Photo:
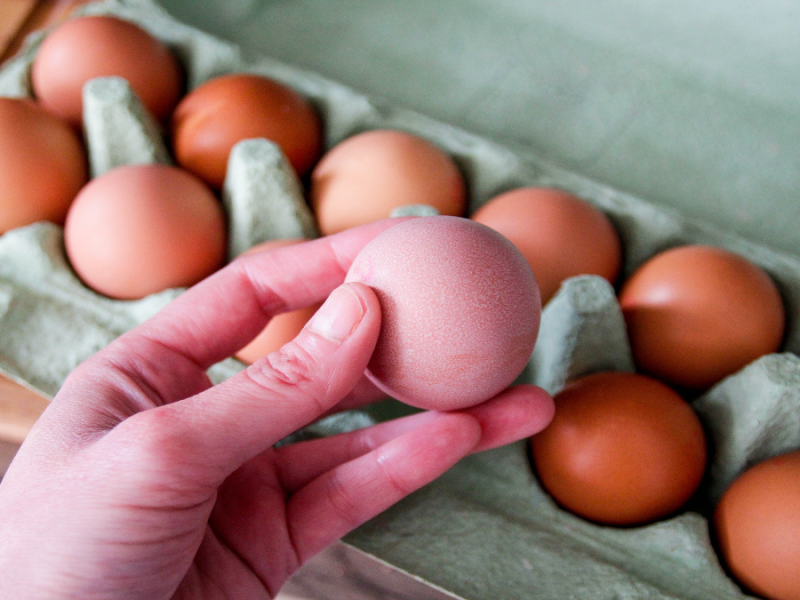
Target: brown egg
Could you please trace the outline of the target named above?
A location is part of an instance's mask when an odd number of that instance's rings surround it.
[[[177,60],[165,45],[135,24],[110,16],[85,16],[68,21],[49,33],[38,50],[32,66],[31,77],[34,94],[46,109],[78,126],[82,123],[82,90],[85,83],[95,77],[118,76],[126,79],[143,103],[156,118],[164,122],[178,101],[183,88],[183,71]]]
[[[172,121],[172,142],[176,159],[180,165],[196,174],[214,188],[220,189],[224,181],[229,154],[235,144],[244,139],[265,138],[278,144],[297,173],[301,176],[307,172],[318,158],[322,149],[322,126],[313,106],[303,97],[290,88],[265,77],[249,74],[231,74],[212,79],[189,93],[176,108]]]
[[[170,288],[191,286],[212,273],[222,265],[226,249],[225,221],[221,205],[208,187],[191,174],[178,168],[161,165],[135,165],[116,168],[91,181],[78,195],[69,212],[65,227],[65,243],[68,256],[75,271],[89,287],[112,298],[135,299]]]
[[[742,584],[760,596],[773,600],[800,600],[800,498],[800,451],[767,460],[751,468],[739,477],[724,494],[715,511],[714,520],[719,549],[729,569]]]
[[[567,278],[585,274],[599,275],[614,284],[620,272],[622,259],[622,246],[616,231],[604,213],[587,202],[571,194],[557,189],[528,187],[516,189],[497,196],[486,203],[472,216],[473,220],[493,228],[513,242],[527,259],[535,275],[542,295],[542,303],[546,304]]]
[[[659,381],[642,375],[609,372],[590,375],[568,385],[554,397],[556,409],[554,420],[545,430],[531,438],[531,452],[537,475],[544,487],[561,506],[589,520],[612,525],[632,525],[645,523],[673,514],[691,497],[702,478],[706,459],[705,437],[699,420],[689,405],[674,391]]]
[[[45,111],[31,100],[0,98],[0,196],[0,233],[41,220],[48,220],[63,225],[69,207],[75,196],[87,180],[87,161],[82,143],[75,132],[67,123]]]
[[[410,405],[437,410],[451,410],[473,405],[491,398],[512,383],[528,362],[538,333],[540,314],[540,300],[533,275],[523,256],[508,240],[489,228],[464,218],[438,216],[417,218],[400,223],[374,238],[355,258],[345,281],[357,281],[370,286],[378,296],[382,313],[381,332],[366,374],[382,391]]]
[[[409,133],[390,130],[373,130],[354,136],[338,144],[325,155],[312,173],[310,194],[312,207],[323,235],[328,235],[359,225],[389,217],[394,208],[412,204],[425,204],[433,206],[443,215],[460,216],[464,214],[466,198],[465,184],[458,168],[450,157],[430,142]]]
[[[683,246],[660,253],[641,266],[625,283],[619,295],[636,364],[639,369],[674,385],[698,389],[707,388],[761,356],[779,350],[784,334],[785,316],[780,294],[768,274],[742,257],[723,249],[706,246]]]
[[[322,303],[318,303],[309,307],[276,315],[269,322],[262,332],[247,345],[236,353],[236,358],[250,365],[257,360],[279,349],[297,336]],[[269,250],[302,242],[302,239],[288,239],[267,241],[256,245],[244,252],[242,256]]]

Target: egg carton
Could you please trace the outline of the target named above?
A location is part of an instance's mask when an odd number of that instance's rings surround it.
[[[800,447],[800,260],[608,187],[529,155],[363,94],[320,76],[262,56],[250,56],[236,46],[180,23],[149,0],[109,0],[84,7],[83,14],[113,14],[137,23],[169,45],[184,65],[190,90],[213,76],[231,72],[256,72],[287,84],[311,100],[324,122],[326,148],[360,131],[381,128],[401,129],[428,139],[453,156],[468,181],[470,213],[496,194],[520,186],[547,186],[565,189],[593,203],[610,217],[622,239],[625,255],[622,280],[655,253],[678,245],[700,243],[727,248],[763,267],[776,281],[787,310],[787,332],[781,352],[759,359],[691,401],[708,432],[711,451],[706,481],[686,509],[672,517],[643,527],[617,528],[595,525],[560,509],[539,486],[531,470],[524,441],[467,458],[442,477],[348,535],[345,542],[448,593],[468,600],[585,598],[730,599],[747,597],[719,566],[706,517],[722,492],[743,469],[765,458]],[[121,333],[149,317],[182,291],[173,289],[136,301],[109,300],[83,287],[65,261],[61,228],[51,224],[35,224],[0,236],[0,368],[17,379],[52,396],[73,367]],[[600,277],[582,276],[568,280],[543,310],[540,337],[521,381],[536,383],[555,393],[569,381],[598,370],[634,371],[624,320],[612,286]],[[242,142],[232,153],[223,195],[230,222],[230,257],[260,240],[315,235],[300,185],[275,146],[261,139]],[[158,127],[122,80],[97,81],[86,88],[86,136],[94,175],[120,164],[169,161]],[[44,34],[33,34],[22,52],[0,72],[0,95],[30,96],[29,67]],[[375,411],[316,424],[313,434],[327,434],[374,422]],[[232,359],[213,367],[216,382],[237,372],[243,365]],[[424,214],[427,209],[415,207],[411,214]]]

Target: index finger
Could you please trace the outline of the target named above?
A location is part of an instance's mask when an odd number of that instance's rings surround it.
[[[176,355],[189,360],[204,371],[215,363],[232,355],[253,338],[274,314],[307,306],[323,300],[343,281],[352,262],[361,249],[377,235],[404,219],[387,219],[308,242],[242,257],[181,295],[150,320],[118,339],[127,349],[144,350],[140,344],[145,344],[148,358],[154,362],[175,360]]]

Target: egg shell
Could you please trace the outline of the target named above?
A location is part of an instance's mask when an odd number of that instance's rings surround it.
[[[556,501],[569,510],[589,520],[612,525],[628,525],[641,524],[670,515],[681,507],[692,495],[702,479],[706,461],[705,437],[699,419],[689,405],[672,389],[655,379],[637,374],[607,372],[589,375],[569,384],[554,397],[556,410],[554,419],[546,429],[531,439],[531,454],[539,480]]]
[[[550,188],[525,187],[512,190],[492,198],[472,215],[472,219],[496,230],[513,242],[527,259],[536,277],[540,290],[543,304],[547,304],[566,278],[581,275],[599,275],[614,285],[621,269],[622,261],[622,246],[616,230],[604,213],[583,199],[561,190]]]
[[[322,125],[311,103],[292,89],[267,77],[250,74],[229,74],[212,79],[193,90],[183,98],[174,111],[171,127],[173,148],[177,162],[200,177],[215,189],[220,189],[224,182],[229,155],[234,145],[243,140],[255,138],[265,138],[278,144],[299,176],[303,176],[317,160],[322,150]]]
[[[166,120],[178,101],[183,89],[183,73],[180,63],[163,43],[138,26],[126,20],[104,15],[79,17],[65,22],[47,35],[37,53],[31,69],[31,81],[35,96],[46,109],[79,127],[82,121],[82,92],[84,84],[97,77],[118,76],[126,79],[148,110],[160,121]]]
[[[470,406],[491,398],[512,383],[528,362],[538,333],[541,306],[535,280],[525,259],[509,241],[489,228],[463,218],[444,216],[415,218],[396,225],[373,239],[355,258],[345,281],[358,281],[370,286],[378,296],[382,312],[382,327],[375,351],[368,366],[367,375],[384,392],[408,404],[422,408],[448,410]]]
[[[764,461],[744,472],[723,495],[714,513],[714,525],[720,551],[728,567],[741,583],[757,594],[771,600],[800,600],[800,521],[800,452],[796,451]]]
[[[693,245],[674,248],[658,254],[641,266],[625,283],[619,295],[637,368],[677,386],[699,389],[707,388],[761,356],[779,350],[784,335],[785,313],[779,291],[768,274],[745,258],[723,249],[709,246]]]
[[[263,330],[247,345],[236,353],[235,357],[243,362],[250,364],[263,357],[277,350],[295,338],[322,304],[318,303],[309,307],[283,313],[273,316]],[[302,242],[302,239],[287,239],[283,240],[272,240],[258,244],[244,252],[242,256],[249,255]]]
[[[386,218],[398,207],[419,204],[433,206],[441,215],[460,216],[465,213],[466,187],[460,172],[452,158],[433,144],[413,134],[391,130],[372,130],[351,137],[338,144],[325,154],[311,174],[310,201],[323,235],[328,235],[356,226]]]
[[[32,101],[20,99],[0,98],[0,205],[0,233],[41,220],[48,220],[58,224],[63,224],[72,201],[87,179],[87,161],[81,140],[67,123],[47,112]]]
[[[224,215],[220,204],[209,188],[191,174],[178,168],[164,165],[137,165],[116,168],[90,182],[75,199],[67,217],[64,234],[67,254],[75,271],[89,287],[112,298],[135,299],[170,288],[191,286],[218,269],[224,261],[226,242]]]

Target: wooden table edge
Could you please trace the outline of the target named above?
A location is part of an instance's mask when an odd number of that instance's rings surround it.
[[[12,443],[21,444],[36,421],[48,405],[50,400],[32,389],[28,388],[0,373],[0,440]]]

